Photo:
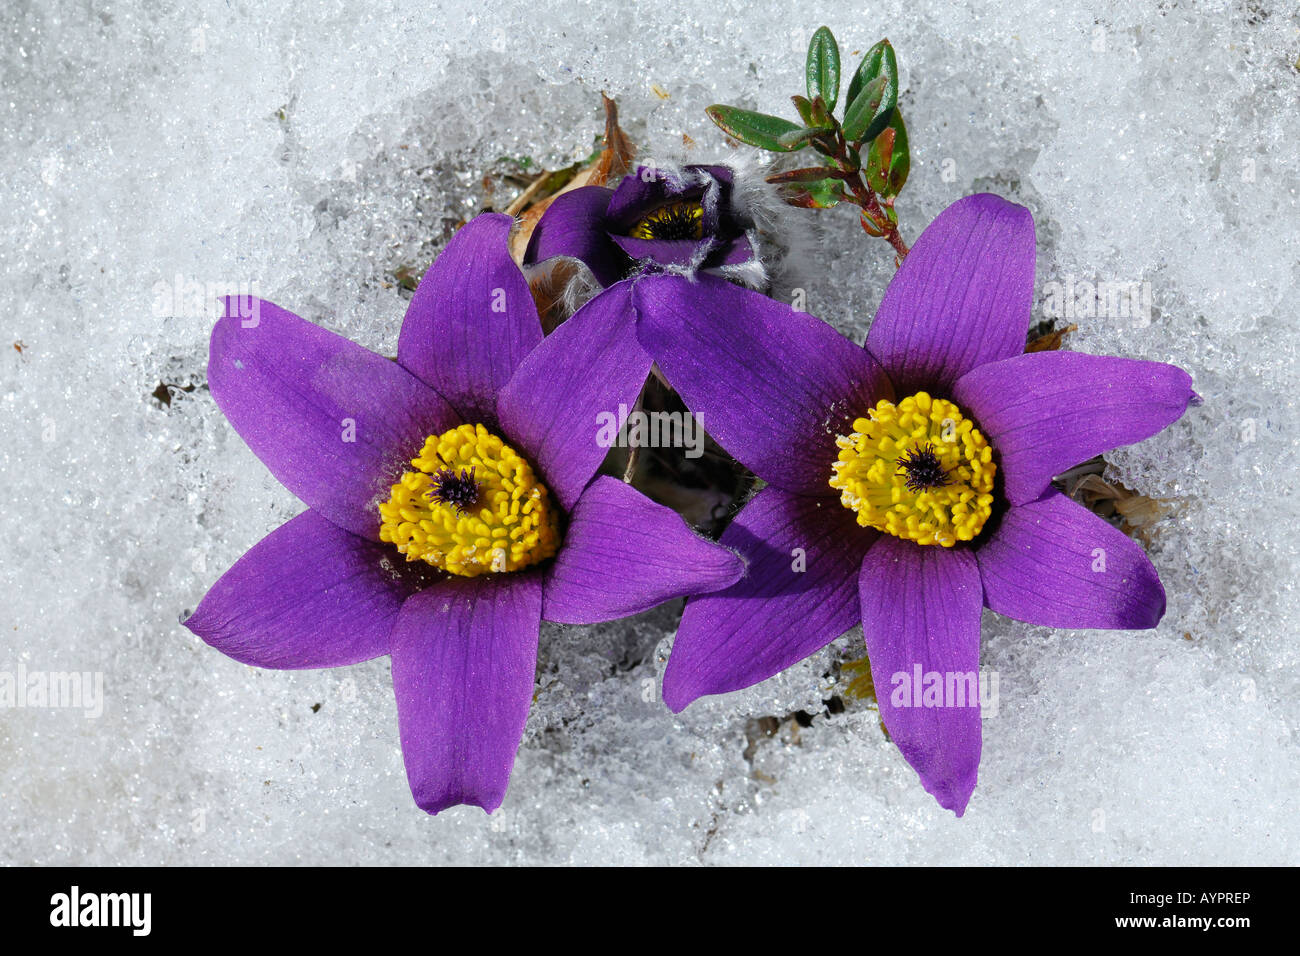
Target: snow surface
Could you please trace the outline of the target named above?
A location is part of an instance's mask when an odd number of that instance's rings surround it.
[[[0,363],[1,670],[102,672],[103,716],[52,708],[0,711],[0,861],[16,863],[901,863],[1300,863],[1300,662],[1297,647],[1297,299],[1300,294],[1300,15],[1283,0],[945,3],[936,0],[662,3],[237,2],[7,3],[1,15],[4,347]],[[680,606],[609,625],[543,629],[538,695],[504,807],[494,816],[462,807],[431,819],[412,805],[402,768],[387,662],[299,674],[251,670],[212,651],[178,624],[222,570],[298,508],[225,423],[202,385],[211,316],[160,291],[180,282],[255,283],[259,294],[389,355],[406,302],[393,271],[427,264],[456,223],[490,202],[481,179],[511,156],[553,168],[587,154],[600,127],[599,90],[614,94],[644,155],[709,162],[729,153],[701,111],[720,100],[788,113],[809,33],[824,21],[850,53],[888,35],[899,54],[915,166],[898,208],[909,240],[947,203],[974,190],[993,190],[1031,207],[1039,227],[1039,284],[1074,279],[1150,282],[1152,319],[1082,318],[1070,348],[1174,362],[1190,370],[1206,403],[1160,436],[1114,456],[1113,478],[1176,505],[1152,533],[1150,551],[1169,593],[1169,613],[1154,633],[1057,632],[986,615],[983,664],[999,673],[999,714],[987,720],[979,787],[963,820],[936,806],[861,702],[829,715],[836,661],[860,656],[854,634],[769,682],[671,715],[654,697]],[[893,267],[885,244],[866,240],[845,210],[821,214],[830,279],[808,284],[809,309],[860,339]],[[162,382],[178,387],[167,406],[151,396]]]

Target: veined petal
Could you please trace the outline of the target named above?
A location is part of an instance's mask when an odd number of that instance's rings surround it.
[[[667,275],[640,278],[634,288],[639,338],[704,427],[729,452],[767,482],[789,491],[814,495],[827,494],[836,454],[835,436],[850,433],[853,419],[866,413],[881,398],[893,398],[889,383],[875,359],[817,318],[762,295],[708,275],[693,280]]]
[[[721,544],[738,552],[749,563],[744,578],[725,590],[693,598],[687,603],[664,678],[664,702],[677,713],[699,697],[740,689],[761,682],[818,650],[858,623],[857,574],[863,558],[879,533],[857,526],[852,515],[832,498],[806,497],[771,487],[761,490],[741,511],[721,537]]]
[[[944,808],[962,816],[976,783],[982,746],[978,692],[982,594],[978,564],[969,550],[918,545],[886,534],[875,543],[861,566],[860,586],[864,633],[880,714],[889,733],[926,788]]]
[[[924,230],[889,284],[867,338],[867,349],[882,363],[900,397],[922,389],[943,394],[963,374],[983,364],[1023,353],[1031,315],[1036,251],[1033,219],[1028,210],[991,194],[975,194],[951,204]]]
[[[953,392],[954,401],[974,415],[983,433],[997,451],[1005,483],[1005,494],[1012,504],[1023,504],[1041,497],[1055,475],[1108,450],[1147,439],[1178,419],[1195,398],[1189,374],[1176,366],[1155,362],[1056,351],[1026,354],[980,367],[960,378]]]
[[[735,553],[693,533],[675,512],[650,500],[624,482],[602,475],[583,492],[571,514],[562,549],[547,571],[542,614],[544,620],[573,624],[587,624],[612,620],[643,611],[673,598],[718,590],[734,583],[744,573],[744,564]]]
[[[398,362],[444,396],[467,421],[488,421],[495,410],[496,396],[528,353],[542,341],[541,323],[526,279],[509,254],[508,240],[514,219],[502,214],[482,214],[460,229],[426,272],[409,305],[399,337]]]
[[[609,286],[618,281],[630,267],[630,263],[610,238],[607,231],[606,211],[613,190],[598,186],[584,186],[559,195],[544,212],[531,234],[524,259],[526,264],[533,264],[559,256],[577,258],[588,266],[602,286]]]
[[[1166,598],[1157,573],[1141,547],[1127,536],[1064,495],[1052,491],[1040,500],[1010,508],[993,534],[976,552],[987,606],[998,613],[1033,624],[1063,628],[1145,629],[1155,627],[1165,612]]]
[[[436,392],[398,365],[268,302],[241,298],[217,324],[211,338],[208,377],[212,395],[231,424],[272,473],[289,490],[321,516],[355,534],[377,541],[380,522],[377,507],[427,437],[460,423],[456,412]]]
[[[402,608],[390,639],[401,743],[411,791],[417,804],[432,815],[457,804],[477,805],[490,812],[502,803],[522,735],[534,690],[541,603],[541,574],[524,572],[445,581],[410,598]]]
[[[629,282],[621,282],[597,295],[560,326],[529,355],[498,397],[498,414],[502,427],[540,470],[547,487],[566,510],[571,509],[605,457],[612,440],[648,376],[652,361],[636,341]]]
[[[212,587],[184,625],[211,646],[241,663],[273,669],[327,668],[361,662],[388,653],[388,637],[405,599],[424,582],[389,546],[368,541],[341,529],[309,509],[269,534],[245,554]]]

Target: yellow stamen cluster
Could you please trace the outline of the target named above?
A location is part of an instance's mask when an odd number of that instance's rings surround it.
[[[393,543],[410,561],[421,560],[456,575],[473,577],[489,572],[510,572],[534,565],[554,555],[560,544],[559,514],[527,460],[480,424],[466,424],[427,439],[419,456],[412,460],[415,471],[406,472],[392,490],[390,500],[378,506],[381,517],[380,540]]]
[[[949,547],[977,536],[992,512],[995,467],[988,442],[954,403],[919,392],[895,404],[882,399],[865,417],[853,421],[854,433],[836,439],[840,449],[829,484],[841,492],[841,504],[857,513],[857,523],[921,544]]]
[[[698,201],[677,200],[666,204],[645,215],[632,228],[629,234],[635,238],[647,240],[699,240],[703,234],[703,207]]]

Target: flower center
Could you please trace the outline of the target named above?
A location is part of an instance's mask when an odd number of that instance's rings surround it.
[[[538,563],[556,554],[560,541],[558,510],[551,504],[547,488],[538,481],[529,462],[480,424],[465,424],[437,436],[428,437],[419,456],[411,460],[415,470],[404,473],[387,502],[379,505],[381,540],[393,543],[408,561],[421,560],[456,575],[474,577],[484,573],[516,571]]]
[[[425,495],[438,503],[451,506],[458,514],[463,515],[478,502],[481,488],[475,477],[475,467],[464,468],[457,472],[449,467],[444,467],[433,475],[430,489]]]
[[[904,482],[910,491],[918,492],[931,488],[940,487],[949,483],[948,475],[930,441],[922,445],[918,445],[897,460]]]
[[[698,202],[678,200],[659,207],[642,218],[631,228],[630,235],[634,238],[652,240],[698,240],[702,238],[703,228],[703,206]]]
[[[865,417],[853,421],[853,434],[836,438],[840,449],[829,484],[841,493],[841,504],[857,513],[857,523],[924,545],[954,546],[958,541],[970,541],[978,535],[991,513],[995,472],[990,445],[954,403],[919,392],[896,403],[881,400]]]

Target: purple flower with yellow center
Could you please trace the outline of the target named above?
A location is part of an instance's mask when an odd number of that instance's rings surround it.
[[[636,271],[637,264],[647,260],[661,266],[716,269],[747,263],[756,257],[750,231],[753,225],[737,204],[733,170],[726,166],[687,165],[678,171],[639,166],[614,189],[601,186],[584,186],[560,195],[542,215],[530,238],[523,262],[529,265],[557,257],[575,258],[588,266],[599,283],[606,288]]]
[[[405,314],[395,363],[265,301],[227,313],[212,334],[208,377],[212,395],[230,422],[276,477],[309,507],[254,546],[212,587],[186,625],[207,643],[240,662],[276,669],[335,667],[390,654],[404,760],[415,802],[431,814],[461,802],[494,810],[503,798],[533,696],[540,620],[586,625],[640,612],[671,598],[731,585],[743,571],[735,554],[692,533],[677,515],[612,477],[593,478],[607,450],[597,441],[597,416],[633,401],[651,366],[635,339],[625,287],[597,296],[546,339],[525,279],[506,251],[511,218],[484,214],[461,229],[423,278]]]
[[[1195,399],[1188,374],[1168,364],[1065,352],[1024,353],[1033,297],[1036,236],[1029,211],[991,195],[973,195],[950,206],[925,230],[889,286],[863,348],[853,344],[817,319],[747,290],[706,277],[654,276],[637,281],[634,296],[640,339],[694,412],[705,416],[712,436],[767,484],[745,505],[720,539],[748,559],[748,574],[735,586],[688,601],[664,679],[664,701],[676,712],[700,697],[750,686],[799,661],[861,622],[881,716],[894,742],[941,805],[962,815],[976,783],[981,747],[978,677],[982,607],[1033,624],[1066,628],[1152,628],[1164,614],[1166,598],[1153,565],[1134,541],[1052,487],[1053,477],[1103,452],[1152,436],[1179,418]]]

